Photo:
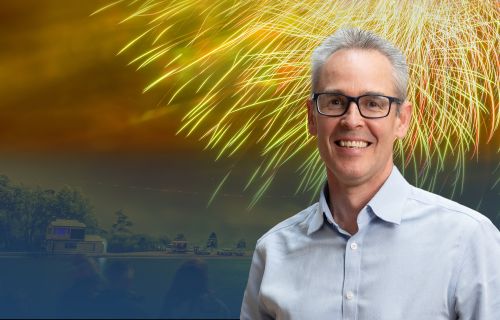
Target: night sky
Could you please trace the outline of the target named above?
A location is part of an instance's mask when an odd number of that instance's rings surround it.
[[[204,144],[195,138],[175,134],[191,98],[187,97],[179,103],[165,107],[165,86],[161,85],[146,93],[141,92],[158,73],[153,67],[137,71],[134,66],[127,65],[134,56],[134,51],[120,55],[115,54],[141,29],[133,23],[117,24],[127,15],[123,8],[92,16],[92,12],[105,5],[107,1],[1,1],[0,6],[0,153],[0,174],[6,174],[16,183],[47,188],[58,188],[68,185],[80,188],[92,201],[100,227],[109,228],[118,209],[123,209],[134,223],[133,231],[173,237],[182,231],[190,240],[203,241],[211,231],[216,231],[222,243],[233,244],[240,238],[246,238],[251,244],[262,233],[280,220],[297,212],[311,202],[311,194],[293,195],[297,183],[296,162],[286,168],[263,200],[252,210],[247,209],[253,195],[251,191],[243,192],[243,188],[259,156],[249,153],[215,161],[216,151],[203,151]],[[468,165],[463,194],[454,194],[455,200],[482,211],[499,225],[500,219],[498,204],[499,186],[494,187],[498,174],[497,136],[490,144],[481,146],[479,159],[473,158]],[[231,178],[211,206],[207,207],[211,194],[224,176],[233,167]],[[449,195],[444,186],[439,192]],[[445,175],[442,182],[449,183]]]
[[[118,9],[105,14],[88,16],[94,11],[104,5],[103,1],[66,2],[62,1],[1,2],[0,57],[0,173],[5,174],[15,183],[56,189],[68,185],[80,188],[91,200],[100,226],[108,229],[114,219],[114,212],[122,208],[134,223],[133,231],[173,237],[182,231],[190,240],[205,240],[211,230],[218,232],[221,242],[231,244],[244,237],[251,242],[260,234],[283,218],[299,210],[311,200],[309,195],[294,196],[294,189],[279,183],[252,211],[247,209],[253,193],[242,191],[255,157],[244,157],[245,163],[240,159],[222,159],[216,162],[214,152],[203,150],[204,145],[195,138],[186,138],[175,134],[183,114],[182,105],[164,107],[162,87],[145,94],[141,92],[157,71],[147,70],[139,72],[127,65],[132,55],[115,55],[136,31],[133,24],[117,25],[126,14]],[[230,168],[237,163],[240,167],[232,173],[235,177],[208,208],[207,205],[213,191]],[[290,174],[294,174],[294,168],[290,168]]]

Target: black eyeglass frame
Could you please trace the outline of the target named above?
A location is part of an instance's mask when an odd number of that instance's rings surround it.
[[[339,93],[333,92],[321,92],[312,94],[312,99],[314,103],[319,114],[329,117],[338,117],[342,116],[346,113],[349,108],[351,102],[355,103],[358,109],[359,113],[363,118],[370,119],[378,119],[387,117],[390,113],[392,104],[394,102],[400,105],[404,102],[400,99],[395,97],[376,94],[367,94],[355,97],[350,96]],[[371,96],[384,97],[389,100],[389,107],[387,113],[383,116],[371,117],[363,115],[360,108],[359,103],[359,99],[366,96]],[[343,113],[338,115],[330,115],[322,113],[320,110],[318,102],[318,97],[323,94],[330,94],[342,96],[346,98],[348,103]]]

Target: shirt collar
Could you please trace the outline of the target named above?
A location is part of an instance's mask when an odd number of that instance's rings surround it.
[[[316,212],[313,214],[309,223],[307,234],[309,235],[319,230],[322,226],[324,222],[323,207],[320,202],[316,208]],[[322,190],[320,197],[324,195]]]
[[[331,224],[334,224],[334,221],[328,205],[328,185],[329,184],[325,183],[320,193],[320,197],[318,205],[316,211],[313,215],[309,225],[308,231],[308,235],[315,232],[321,228],[324,222],[325,217]]]
[[[397,168],[398,167],[393,166],[393,170],[388,178],[373,198],[369,201],[368,206],[376,216],[385,221],[400,225],[404,205],[410,192],[411,185],[406,181]]]
[[[368,202],[367,207],[379,218],[390,223],[399,224],[401,223],[402,209],[410,191],[410,184],[406,181],[397,168],[394,165],[390,175],[379,190],[372,199]],[[322,190],[316,212],[315,212],[310,221],[308,229],[308,235],[315,232],[321,228],[326,218],[329,222],[334,224],[334,220],[329,208],[327,198],[324,193],[328,191],[328,186],[326,182],[324,187]]]

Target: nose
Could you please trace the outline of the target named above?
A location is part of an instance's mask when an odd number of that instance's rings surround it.
[[[353,101],[352,100],[347,108],[347,109],[346,113],[342,116],[341,123],[345,126],[349,128],[353,128],[362,125],[363,119],[359,111],[357,104]]]

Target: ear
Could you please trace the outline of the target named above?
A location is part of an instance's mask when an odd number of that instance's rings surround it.
[[[317,128],[316,121],[314,104],[312,100],[313,99],[308,99],[306,103],[307,103],[307,109],[308,125],[308,129],[310,134],[316,136],[317,134]]]
[[[411,118],[412,114],[412,110],[413,108],[411,103],[407,101],[405,101],[400,107],[397,121],[396,130],[396,137],[401,139],[405,137],[410,125]]]

